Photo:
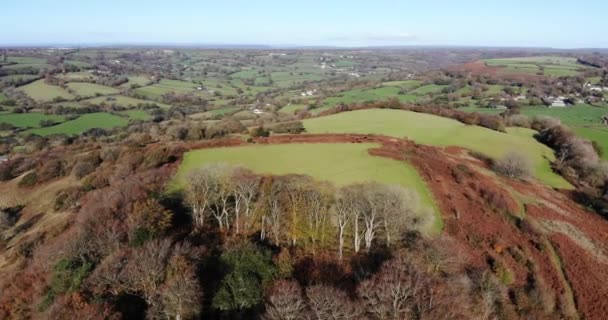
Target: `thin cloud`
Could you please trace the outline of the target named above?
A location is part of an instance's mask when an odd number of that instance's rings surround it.
[[[328,41],[350,42],[354,41],[369,42],[409,42],[418,40],[418,36],[408,33],[375,33],[371,34],[351,35],[343,35],[327,38]]]

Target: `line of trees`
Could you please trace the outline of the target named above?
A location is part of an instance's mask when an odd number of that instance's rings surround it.
[[[202,230],[212,219],[221,231],[238,235],[258,234],[260,240],[267,240],[276,245],[299,246],[311,251],[336,245],[341,260],[348,240],[354,252],[371,249],[373,244],[380,243],[390,246],[406,230],[416,228],[423,223],[419,197],[416,192],[396,185],[385,185],[373,182],[368,182],[349,185],[337,189],[328,183],[316,181],[307,176],[295,175],[276,177],[261,177],[244,168],[220,164],[214,164],[191,172],[188,178],[185,198],[191,209],[192,221],[195,229]]]

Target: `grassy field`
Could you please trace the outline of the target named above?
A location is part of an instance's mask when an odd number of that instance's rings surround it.
[[[0,114],[0,123],[7,123],[12,125],[16,127],[25,128],[40,128],[40,121],[45,120],[52,120],[58,122],[63,122],[64,120],[63,116],[52,115],[47,115],[39,113],[22,113],[18,114],[13,113],[9,114]]]
[[[424,95],[432,93],[440,93],[443,89],[444,88],[448,86],[444,85],[440,85],[430,84],[418,88],[407,93],[409,94],[420,95]]]
[[[422,204],[428,207],[433,208],[437,217],[434,231],[441,230],[442,224],[431,194],[415,169],[404,163],[394,160],[369,155],[367,150],[376,146],[375,144],[356,144],[324,143],[322,144],[303,144],[261,145],[227,148],[207,149],[192,151],[185,154],[183,161],[176,175],[174,185],[178,187],[182,185],[191,170],[213,163],[226,163],[245,166],[258,173],[283,175],[288,174],[306,174],[320,180],[328,180],[339,186],[357,182],[374,181],[390,184],[399,184],[416,190],[420,195]]]
[[[190,93],[196,91],[197,85],[191,82],[175,80],[171,80],[163,79],[159,83],[148,86],[142,87],[134,91],[148,98],[157,98],[163,95],[163,94],[172,92],[179,93]]]
[[[127,115],[130,119],[146,121],[152,119],[152,115],[143,110],[129,110],[120,112],[122,114]]]
[[[141,104],[155,104],[162,108],[169,108],[170,106],[166,104],[160,103],[153,101],[137,99],[125,96],[119,96],[105,97],[98,97],[81,101],[85,103],[98,104],[104,103],[109,104],[115,104],[126,108],[131,107],[135,107]]]
[[[601,147],[603,152],[602,157],[603,159],[608,160],[608,128],[603,126],[592,126],[588,127],[572,127],[573,131],[580,137],[594,141]]]
[[[576,58],[561,57],[553,56],[540,56],[536,57],[529,57],[500,59],[488,59],[483,61],[490,66],[502,67],[502,72],[507,73],[540,74],[551,77],[570,76],[578,74],[585,67],[577,62]]]
[[[107,113],[99,112],[101,113],[96,113],[84,114],[73,120],[67,121],[55,126],[28,130],[25,132],[43,136],[58,134],[73,135],[81,133],[93,128],[111,129],[112,128],[127,125],[128,119]]]
[[[294,112],[302,110],[304,110],[308,107],[307,106],[306,104],[288,104],[280,109],[280,112],[291,114],[294,114]]]
[[[40,101],[51,101],[55,98],[60,97],[67,100],[71,100],[76,98],[66,90],[58,86],[51,85],[47,84],[42,79],[18,88],[33,99]]]
[[[321,111],[342,103],[347,104],[361,103],[365,102],[386,100],[393,97],[397,98],[402,102],[411,102],[416,99],[416,95],[408,93],[409,94],[399,94],[400,88],[392,86],[383,87],[371,89],[357,89],[343,92],[338,96],[326,98],[324,102],[323,109],[319,108],[311,110],[313,113],[317,113]],[[417,90],[416,88],[412,93]]]
[[[558,118],[565,124],[569,126],[576,126],[594,124],[601,124],[601,116],[608,114],[608,108],[604,107],[597,107],[589,105],[578,105],[564,108],[548,108],[543,106],[535,107],[525,107],[521,108],[521,112],[526,115],[531,117],[536,116],[548,116]]]
[[[96,84],[83,82],[72,82],[67,84],[67,87],[72,90],[78,95],[82,97],[92,97],[98,95],[103,95],[118,94],[120,91],[114,88]]]
[[[419,143],[440,146],[459,146],[483,153],[496,159],[508,152],[514,150],[526,153],[533,162],[536,178],[550,186],[561,188],[571,188],[571,185],[560,176],[552,172],[548,159],[553,161],[554,157],[552,150],[536,141],[533,137],[535,131],[522,128],[509,128],[508,133],[503,133],[476,126],[467,126],[455,120],[432,115],[398,110],[380,109],[371,109],[341,113],[324,117],[304,120],[306,131],[312,133],[346,133],[379,134],[402,138],[406,137]]]

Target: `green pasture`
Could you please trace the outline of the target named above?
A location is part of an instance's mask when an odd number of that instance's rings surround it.
[[[40,113],[11,113],[7,114],[0,114],[0,123],[7,123],[12,125],[16,127],[25,128],[40,128],[40,121],[46,120],[50,120],[58,122],[63,122],[64,120],[63,116],[51,115],[47,115]]]
[[[50,85],[46,83],[42,79],[18,88],[33,99],[39,101],[47,102],[59,97],[67,100],[71,100],[76,98],[66,90],[58,86]]]
[[[316,143],[309,144],[258,145],[226,148],[207,149],[197,150],[186,153],[175,177],[174,187],[183,186],[189,173],[194,169],[215,163],[225,163],[245,166],[258,173],[279,175],[294,174],[304,174],[309,175],[316,179],[329,181],[339,186],[358,182],[373,181],[389,184],[399,184],[416,190],[419,194],[423,205],[434,209],[436,218],[433,231],[438,232],[442,227],[441,217],[435,205],[432,195],[415,169],[403,162],[369,155],[368,149],[379,146],[375,144]]]
[[[67,84],[67,87],[75,92],[77,96],[86,97],[92,97],[98,95],[105,95],[118,94],[120,91],[114,88],[96,84],[92,83],[80,82],[72,82]]]
[[[534,164],[535,177],[550,186],[561,188],[571,188],[570,184],[551,170],[549,161],[555,158],[552,150],[536,141],[533,137],[535,130],[520,128],[509,128],[507,134],[477,126],[469,126],[454,120],[432,115],[399,110],[381,109],[369,109],[342,113],[323,117],[304,120],[306,131],[310,133],[346,133],[377,134],[411,139],[419,143],[440,146],[458,146],[483,153],[494,158],[498,158],[511,151],[525,152]]]
[[[67,121],[55,126],[27,130],[26,133],[30,133],[42,136],[57,134],[74,135],[79,134],[93,128],[111,129],[117,127],[128,125],[128,119],[108,113],[101,112],[97,113],[84,114],[73,120]]]

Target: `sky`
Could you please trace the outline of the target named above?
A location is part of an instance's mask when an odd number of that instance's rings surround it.
[[[0,8],[0,45],[119,44],[205,44],[220,45],[243,44],[282,46],[469,46],[587,48],[608,48],[608,36],[604,35],[608,27],[608,0],[513,0],[509,1],[477,0],[436,0],[414,1],[378,0],[310,0],[306,1],[286,0],[279,1],[249,0],[170,0],[4,0]]]

